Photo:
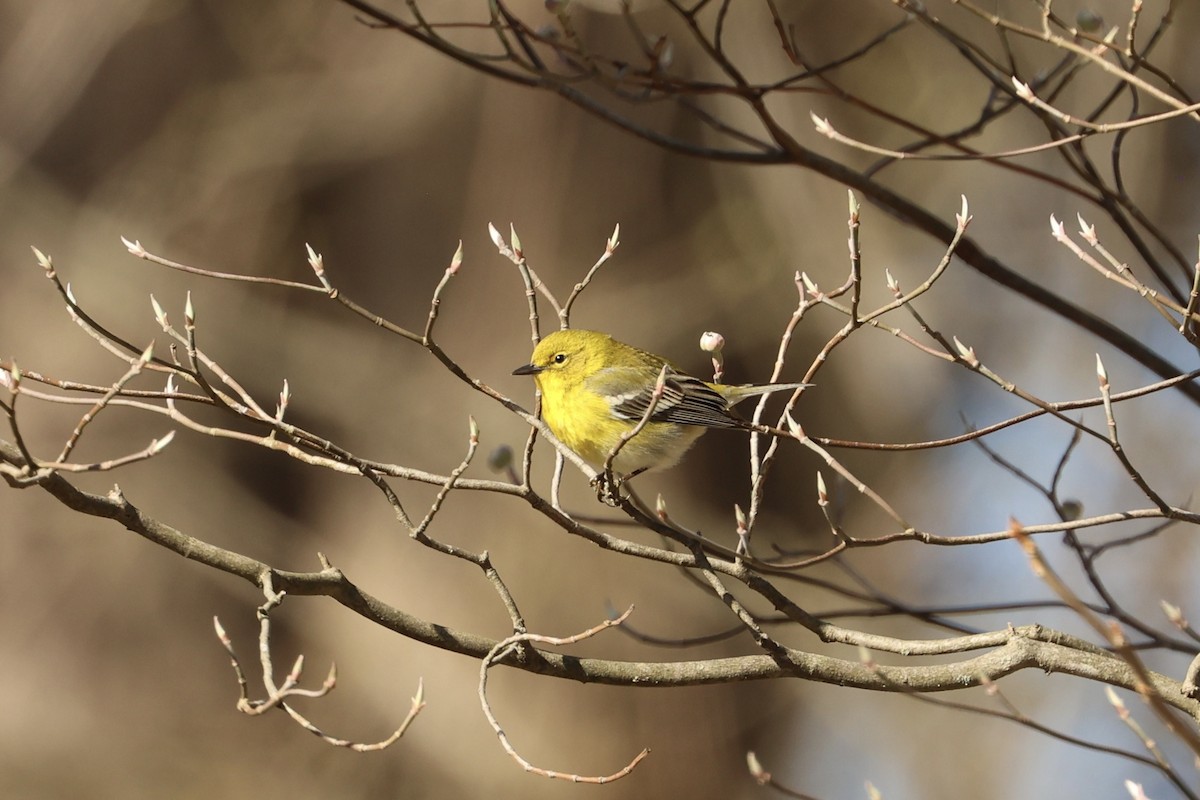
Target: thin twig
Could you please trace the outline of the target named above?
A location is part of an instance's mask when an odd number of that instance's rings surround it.
[[[649,749],[643,749],[622,769],[604,776],[586,776],[565,773],[538,767],[520,755],[512,745],[492,710],[486,694],[488,673],[491,667],[510,654],[521,644],[532,643],[554,646],[566,646],[594,636],[604,630],[621,624],[634,611],[632,605],[620,617],[607,620],[594,627],[575,635],[566,637],[552,637],[529,633],[516,634],[498,642],[481,662],[478,694],[483,712],[505,751],[526,771],[545,777],[579,783],[605,784],[626,776],[650,753]]]

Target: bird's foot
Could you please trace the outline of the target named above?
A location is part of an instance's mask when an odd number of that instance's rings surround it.
[[[622,486],[628,481],[645,471],[644,467],[623,476],[617,475],[610,470],[606,470],[597,475],[595,479],[591,481],[591,486],[596,489],[598,500],[611,507],[617,507],[621,505],[622,498],[621,491]]]

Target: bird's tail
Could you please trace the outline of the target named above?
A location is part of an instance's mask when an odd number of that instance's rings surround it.
[[[749,384],[733,386],[722,386],[722,392],[728,399],[731,406],[749,398],[781,391],[789,391],[812,386],[814,384],[802,383],[782,383],[780,384]]]

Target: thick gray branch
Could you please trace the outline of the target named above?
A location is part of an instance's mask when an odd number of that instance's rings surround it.
[[[967,688],[1029,668],[1083,678],[1136,691],[1136,675],[1119,657],[1106,652],[1072,646],[1073,638],[1038,626],[1024,626],[996,639],[997,647],[989,653],[951,664],[890,666],[846,660],[789,648],[771,655],[751,655],[695,661],[647,662],[583,659],[528,648],[507,658],[503,663],[534,673],[588,683],[651,687],[685,686],[790,677],[878,691],[935,692]],[[199,563],[242,578],[261,588],[264,574],[272,574],[274,588],[296,595],[326,595],[362,616],[404,636],[432,646],[477,658],[485,657],[498,640],[446,627],[406,613],[360,590],[336,567],[315,572],[284,572],[247,556],[201,541],[143,513],[115,490],[105,497],[81,491],[58,474],[48,474],[37,484],[67,507],[84,514],[113,520],[147,540]],[[1184,696],[1179,682],[1155,673],[1151,676],[1166,703],[1200,720],[1200,702]],[[19,450],[10,442],[0,439],[0,460],[18,466],[23,463]],[[11,486],[19,483],[6,475]]]

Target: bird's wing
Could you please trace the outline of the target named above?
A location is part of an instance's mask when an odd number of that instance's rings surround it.
[[[723,428],[743,427],[745,423],[729,413],[729,402],[704,382],[686,374],[668,370],[662,395],[654,406],[650,421]],[[608,368],[600,371],[589,380],[590,387],[607,399],[613,414],[619,418],[635,422],[642,420],[651,402],[656,374],[649,378],[645,370],[634,368]]]

